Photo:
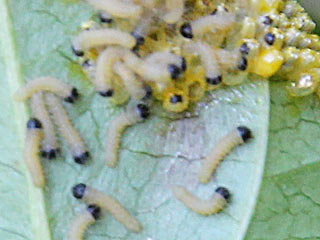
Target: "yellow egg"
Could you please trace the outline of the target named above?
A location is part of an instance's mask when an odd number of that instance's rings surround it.
[[[249,69],[249,72],[265,77],[270,77],[276,73],[279,70],[283,63],[283,57],[282,53],[278,50],[273,48],[274,49],[268,49],[262,50],[257,58],[254,62]]]

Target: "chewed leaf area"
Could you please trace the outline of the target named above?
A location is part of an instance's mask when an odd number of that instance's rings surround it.
[[[288,97],[286,93],[282,88],[285,83],[281,82],[276,82],[271,84],[271,102],[270,123],[269,140],[266,165],[265,170],[265,176],[262,184],[255,214],[246,239],[318,239],[320,236],[318,219],[320,215],[320,207],[319,209],[320,195],[319,190],[315,185],[319,180],[319,158],[318,141],[320,134],[319,125],[320,121],[319,116],[319,105],[317,97],[311,97],[295,99]]]
[[[75,164],[69,149],[62,138],[61,156],[55,160],[41,160],[44,166],[47,183],[44,192],[47,211],[47,216],[53,239],[66,239],[72,219],[86,207],[82,202],[73,198],[71,194],[71,187],[78,183],[83,182],[114,197],[124,206],[141,222],[143,229],[141,233],[131,233],[110,215],[106,214],[93,226],[87,232],[86,239],[93,240],[124,239],[185,239],[242,239],[245,234],[254,206],[262,175],[266,150],[269,104],[268,83],[260,81],[246,81],[243,85],[232,88],[222,88],[208,95],[198,106],[183,115],[165,114],[155,108],[149,120],[132,127],[125,132],[120,150],[119,163],[114,170],[105,166],[106,146],[106,134],[111,120],[124,110],[122,106],[116,107],[103,98],[95,94],[91,83],[88,79],[71,51],[71,40],[79,30],[79,26],[95,14],[85,3],[72,1],[37,1],[11,1],[9,6],[18,56],[9,60],[21,65],[22,73],[16,81],[29,81],[38,76],[50,75],[74,86],[80,91],[81,99],[73,105],[64,104],[72,121],[83,137],[93,159],[85,166]],[[255,137],[246,144],[239,147],[225,159],[208,185],[200,185],[197,174],[202,160],[212,149],[220,138],[239,125],[249,126]],[[229,189],[232,196],[229,204],[220,214],[204,217],[190,211],[183,204],[173,197],[171,187],[175,184],[182,185],[203,199],[210,198],[218,185]],[[0,230],[0,234],[10,230],[24,235],[23,239],[35,239],[33,234],[21,228],[29,225],[19,224],[12,218],[6,218],[5,230]],[[31,208],[29,212],[21,212],[26,219],[37,219],[39,213]],[[17,156],[15,159],[23,175],[22,158]],[[11,206],[20,199],[5,201],[2,206]],[[15,150],[20,156],[23,150],[20,144]],[[22,179],[15,181],[15,185],[26,185]],[[12,113],[9,119],[16,119],[20,117]],[[10,96],[17,89],[7,89]],[[24,192],[26,206],[28,193]],[[4,83],[6,87],[10,79],[5,79]],[[15,171],[6,168],[2,171]],[[40,222],[39,229],[44,224]]]

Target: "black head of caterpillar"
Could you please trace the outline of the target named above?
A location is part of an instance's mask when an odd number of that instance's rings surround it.
[[[90,153],[87,151],[85,152],[84,152],[81,154],[77,156],[75,156],[73,157],[75,162],[82,165],[86,163],[90,157]]]
[[[211,85],[218,85],[222,83],[222,75],[219,75],[215,77],[210,78],[212,77],[206,77],[206,82]]]
[[[262,21],[262,22],[264,25],[268,25],[268,26],[272,25],[274,21],[273,20],[270,16],[266,15],[267,16],[263,16]]]
[[[214,191],[219,194],[227,201],[229,201],[231,196],[231,195],[228,189],[224,187],[219,187]]]
[[[101,209],[98,205],[94,204],[89,204],[91,205],[88,205],[87,209],[88,211],[92,216],[95,220],[99,219],[101,215]]]
[[[248,55],[250,51],[250,49],[247,43],[243,43],[240,47],[239,49],[240,53],[244,55]]]
[[[183,70],[176,65],[174,64],[169,64],[168,66],[168,70],[170,74],[172,79],[177,80],[180,75],[182,71]]]
[[[27,128],[30,129],[42,129],[42,123],[36,118],[31,118],[27,123]]]
[[[144,104],[138,104],[137,107],[138,112],[139,116],[143,119],[147,119],[149,116],[150,115],[150,111],[148,106]]]
[[[245,57],[241,57],[240,63],[238,65],[238,69],[242,71],[245,71],[246,70],[248,66],[248,62],[246,58]]]
[[[112,89],[111,89],[104,91],[100,91],[99,94],[100,95],[103,97],[112,97],[114,94],[114,90]]]
[[[252,134],[251,130],[248,127],[244,126],[240,126],[238,127],[237,128],[237,129],[244,143],[245,142],[246,142],[253,137]]]
[[[64,98],[64,101],[71,103],[75,103],[76,101],[79,97],[80,96],[77,89],[76,88],[72,88],[70,95],[68,97]]]
[[[191,39],[193,38],[193,34],[192,27],[190,23],[184,23],[180,28],[180,32],[183,37]]]
[[[72,193],[74,197],[78,199],[82,199],[84,197],[86,189],[87,186],[85,184],[81,183],[79,183],[72,187]]]
[[[113,22],[113,20],[109,15],[102,12],[98,14],[98,16],[101,23],[107,23],[109,24]]]
[[[267,32],[264,36],[264,40],[267,44],[271,46],[275,43],[276,37],[274,34],[269,32],[268,34]]]
[[[134,30],[131,34],[136,40],[136,45],[134,46],[132,50],[135,52],[138,51],[140,46],[144,44],[145,40],[145,38],[136,32]]]
[[[50,160],[53,159],[54,159],[59,155],[60,151],[60,150],[58,147],[57,149],[43,150],[41,152],[41,156]]]
[[[84,56],[84,51],[83,51],[79,49],[77,49],[72,45],[71,47],[72,51],[76,56],[80,57]]]
[[[150,99],[152,97],[153,91],[151,87],[152,86],[146,85],[144,86],[145,92],[145,96],[141,99],[144,101]]]

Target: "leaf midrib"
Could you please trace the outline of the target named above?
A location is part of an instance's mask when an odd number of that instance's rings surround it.
[[[22,85],[24,84],[23,76],[18,58],[17,57],[17,50],[15,46],[14,32],[12,26],[12,22],[8,0],[0,0],[0,30],[1,52],[6,68],[7,84],[8,84],[10,91],[7,96],[12,96],[15,91]],[[29,200],[30,216],[33,228],[34,238],[36,240],[52,240],[46,212],[44,197],[44,191],[40,189],[35,188],[32,183],[31,178],[26,169],[23,159],[20,159],[23,169],[26,174],[27,182],[26,184],[29,192]],[[18,138],[19,136],[20,142],[16,145],[21,149],[23,149],[25,134],[25,124],[28,118],[27,110],[25,104],[17,103],[12,100],[14,115],[16,116],[14,120],[17,126],[16,131]]]

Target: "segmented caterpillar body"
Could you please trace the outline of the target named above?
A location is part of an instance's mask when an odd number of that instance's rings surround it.
[[[73,126],[69,119],[68,115],[62,104],[60,100],[52,94],[46,94],[45,99],[54,120],[62,137],[66,140],[67,144],[70,146],[75,162],[79,164],[85,164],[89,157],[89,153],[84,143],[77,130]]]
[[[130,230],[134,232],[139,232],[142,230],[142,226],[139,221],[130,214],[120,203],[120,202],[108,195],[98,190],[88,186],[84,184],[78,184],[73,187],[72,191],[75,198],[82,199],[87,203],[93,203],[108,211],[114,218],[125,226]]]
[[[126,65],[133,71],[137,74],[139,75],[147,81],[152,81],[162,83],[167,83],[170,79],[171,77],[169,72],[167,68],[161,65],[157,65],[152,63],[149,63],[143,60],[138,57],[133,53],[127,52],[129,53],[125,54],[123,59]]]
[[[132,70],[131,70],[123,63],[119,61],[115,63],[114,68],[115,73],[119,75],[123,81],[124,84],[127,90],[131,96],[132,97],[137,100],[142,99],[146,94],[143,82],[138,79],[137,78]]]
[[[26,165],[30,173],[34,186],[41,188],[45,187],[45,177],[43,171],[43,169],[39,155],[40,149],[40,145],[43,138],[43,131],[41,122],[37,119],[36,118],[32,118],[28,121],[27,126],[27,131],[26,135],[25,144],[24,156]]]
[[[190,53],[194,53],[199,55],[204,66],[206,70],[206,80],[208,84],[217,86],[218,85],[223,82],[222,81],[222,74],[215,54],[213,50],[208,44],[200,42],[196,42],[188,44],[184,48],[186,52]]]
[[[110,0],[87,0],[88,4],[89,3],[96,8],[96,9],[105,11],[112,15],[112,16],[120,18],[125,18],[129,19],[131,18],[135,19],[139,18],[142,13],[142,9],[141,6],[137,5],[130,1],[126,1],[120,0],[122,1]]]
[[[52,77],[41,77],[39,78],[38,78],[28,82],[25,86],[21,88],[16,92],[14,96],[15,100],[20,101],[24,101],[29,98],[35,93],[39,92],[40,91],[46,91],[51,92],[61,97],[66,101],[72,103],[73,103],[78,99],[79,95],[77,89],[62,82]]]
[[[120,146],[122,134],[126,128],[139,122],[145,119],[149,116],[149,110],[147,106],[143,104],[139,104],[133,108],[129,107],[126,111],[122,113],[112,121],[108,130],[107,139],[106,150],[107,148],[106,155],[106,164],[110,167],[115,167],[118,161],[118,150]]]
[[[232,131],[221,139],[218,143],[214,148],[212,152],[203,160],[202,166],[199,172],[199,178],[200,182],[204,183],[208,183],[211,178],[212,174],[216,168],[227,154],[229,154],[231,150],[235,147],[240,144],[242,144],[252,137],[251,130],[246,127],[241,126],[236,129]]]
[[[166,23],[171,24],[177,23],[181,18],[184,12],[184,1],[182,0],[166,0],[166,5],[168,12],[165,14],[163,18]]]
[[[136,40],[133,36],[128,33],[124,32],[120,30],[110,29],[99,29],[97,30],[89,30],[81,32],[74,40],[72,46],[73,52],[78,56],[83,56],[85,51],[93,48],[106,46],[109,45],[117,45],[122,46],[129,49],[133,48],[136,44]]]
[[[211,198],[209,199],[204,200],[194,195],[182,186],[174,186],[172,190],[176,198],[180,200],[186,207],[195,212],[202,215],[210,215],[215,214],[219,212],[225,208],[230,197],[230,195],[229,191],[225,188],[221,187],[217,188],[215,192]]]
[[[225,11],[217,11],[216,13],[199,18],[189,23],[186,23],[182,25],[180,29],[180,32],[184,37],[192,39],[195,36],[197,36],[210,32],[224,31],[230,28],[235,22],[235,20],[234,15]]]
[[[115,62],[119,61],[122,57],[124,53],[124,49],[120,47],[113,46],[109,46],[111,47],[106,48],[99,56],[97,60],[96,75],[94,82],[96,89],[100,94],[101,95],[107,97],[111,97],[113,94],[112,78],[113,72],[113,66]]]
[[[99,206],[92,204],[87,207],[87,209],[77,216],[76,217],[72,222],[72,224],[69,232],[69,236],[68,240],[83,240],[83,237],[86,230],[89,226],[96,222],[97,219],[99,219],[101,210]]]
[[[50,159],[56,158],[57,154],[60,152],[57,141],[56,134],[56,130],[47,110],[44,101],[43,94],[42,92],[38,92],[33,95],[31,99],[31,107],[33,116],[41,122],[43,127],[44,137],[44,138],[41,144],[42,146],[42,156],[47,158]]]

